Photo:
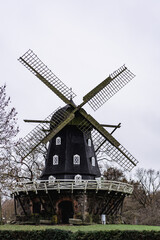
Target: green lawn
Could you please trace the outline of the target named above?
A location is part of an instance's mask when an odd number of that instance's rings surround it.
[[[5,225],[0,225],[0,230],[38,230],[53,229],[57,229],[68,230],[73,232],[80,231],[100,231],[121,230],[136,230],[141,231],[145,230],[150,231],[160,231],[160,226],[155,226],[137,225],[120,225],[122,224],[117,225],[113,224],[114,225],[100,225],[100,224],[84,226],[80,226],[62,225],[55,225],[49,226],[43,225],[39,226],[29,225],[11,225],[7,224]]]

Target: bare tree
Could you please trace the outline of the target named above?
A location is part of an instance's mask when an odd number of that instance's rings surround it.
[[[16,115],[17,117],[17,113],[15,109],[16,108],[9,108],[10,100],[11,99],[6,96],[6,85],[4,85],[0,87],[0,160],[2,161],[5,157],[5,155],[9,148],[10,150],[11,145],[13,145],[13,139],[17,134],[18,133],[17,120]]]
[[[17,113],[15,109],[10,107],[10,98],[6,94],[6,85],[0,86],[0,192],[4,191],[3,192],[3,196],[11,193],[10,192],[13,188],[16,182],[23,181],[30,181],[34,179],[39,177],[44,166],[44,156],[46,153],[46,147],[42,144],[31,153],[29,158],[23,159],[19,151],[16,150],[16,146],[21,144],[21,139],[15,141],[15,138],[19,130],[17,124]]]
[[[144,207],[145,207],[148,205],[150,205],[156,201],[158,191],[160,190],[160,172],[152,169],[147,170],[142,168],[138,168],[136,172],[136,177],[137,181],[134,184],[134,193],[133,191],[134,196],[140,204]]]
[[[10,151],[14,144],[13,138],[16,136],[18,132],[17,121],[16,117],[17,115],[15,108],[10,108],[10,97],[9,99],[6,95],[6,85],[4,85],[0,87],[0,206],[1,204],[1,195],[2,191],[4,188],[4,182],[6,181],[5,176],[5,170],[7,165],[9,154]],[[0,216],[1,214],[1,205],[0,207]]]
[[[9,156],[9,152],[11,152],[11,150],[15,143],[14,140],[14,138],[17,134],[19,130],[17,124],[17,117],[16,119],[17,113],[15,109],[16,108],[10,108],[10,97],[9,99],[6,95],[6,85],[4,85],[0,87],[0,181],[2,184],[3,175]]]
[[[15,151],[16,155],[14,155],[14,164],[16,164],[17,168],[15,173],[14,171],[14,176],[17,176],[17,182],[22,181],[31,181],[40,177],[42,171],[44,167],[45,162],[45,158],[47,150],[46,146],[43,144],[42,144],[39,146],[34,150],[30,153],[29,157],[25,158],[22,157],[18,151]],[[16,143],[19,145],[20,143],[21,142]]]
[[[131,224],[135,224],[156,225],[160,225],[160,217],[159,219],[160,211],[160,172],[156,170],[151,169],[147,170],[148,169],[138,168],[135,175],[136,178],[130,182],[130,183],[134,185],[134,189],[133,194],[129,197],[125,199],[123,211],[123,218],[126,223]]]
[[[104,170],[103,176],[105,179],[115,181],[120,181],[127,182],[126,178],[123,172],[115,167],[116,168],[110,167],[105,171]]]

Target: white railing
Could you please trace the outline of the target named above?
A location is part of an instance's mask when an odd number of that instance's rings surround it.
[[[131,194],[133,191],[133,186],[129,184],[121,182],[116,181],[102,180],[81,180],[81,182],[75,182],[75,180],[69,179],[57,179],[53,182],[49,182],[48,180],[39,180],[27,182],[19,182],[15,187],[12,193],[13,194],[18,194],[21,192],[26,192],[27,195],[29,191],[34,191],[37,195],[38,191],[44,191],[47,193],[51,190],[56,190],[59,192],[62,190],[71,190],[72,192],[75,190],[84,190],[85,192],[88,190],[95,190],[96,192],[101,191],[105,191],[105,190],[109,192],[112,191],[119,192],[127,194]]]

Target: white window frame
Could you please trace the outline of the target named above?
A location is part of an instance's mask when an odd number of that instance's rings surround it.
[[[91,157],[91,160],[92,166],[96,167],[95,166],[95,157]]]
[[[59,163],[59,159],[58,155],[54,155],[53,158],[53,165],[58,165]]]
[[[73,157],[73,164],[76,165],[80,165],[80,156],[77,154],[76,153]]]
[[[48,182],[50,186],[51,185],[55,183],[56,178],[54,176],[50,175],[48,178]]]
[[[86,141],[88,142],[88,146],[91,147],[92,143],[91,144],[91,139],[90,138]]]
[[[76,174],[78,175],[75,175],[74,180],[75,180],[75,184],[78,185],[82,182],[82,176],[80,174]]]
[[[61,137],[57,137],[56,140],[56,145],[61,145]]]

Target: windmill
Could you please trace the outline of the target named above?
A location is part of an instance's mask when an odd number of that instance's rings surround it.
[[[121,125],[105,125],[105,127],[100,124],[82,108],[87,102],[94,111],[95,111],[99,108],[116,93],[136,76],[124,65],[114,72],[87,94],[83,98],[82,103],[77,106],[73,101],[76,94],[61,81],[35,54],[32,50],[28,50],[19,60],[22,64],[38,78],[66,104],[63,108],[58,108],[45,119],[43,120],[25,120],[25,122],[34,122],[39,123],[37,127],[30,132],[21,142],[17,149],[23,160],[24,158],[31,159],[31,153],[38,147],[40,147],[49,142],[44,169],[40,177],[41,183],[47,181],[50,183],[55,184],[56,181],[63,182],[75,180],[76,182],[76,186],[80,187],[80,183],[84,182],[84,184],[95,181],[101,176],[97,160],[98,153],[105,152],[114,161],[124,168],[126,170],[130,171],[138,162],[105,128],[106,126],[115,128],[112,133]],[[101,183],[96,182],[97,186],[102,189]]]

